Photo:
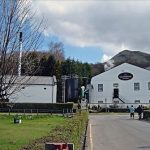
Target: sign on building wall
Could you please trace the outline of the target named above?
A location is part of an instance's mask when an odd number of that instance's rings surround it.
[[[126,72],[119,74],[118,77],[120,80],[131,80],[133,78],[133,74]]]

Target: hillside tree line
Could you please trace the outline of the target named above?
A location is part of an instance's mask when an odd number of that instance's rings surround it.
[[[63,44],[60,42],[51,42],[49,45],[49,51],[33,51],[29,53],[27,53],[29,54],[22,59],[26,59],[28,61],[24,61],[22,62],[27,62],[27,64],[25,63],[22,64],[22,75],[27,74],[27,71],[28,71],[28,75],[43,76],[51,76],[55,75],[58,81],[59,80],[61,79],[61,76],[66,75],[68,76],[73,75],[77,75],[80,77],[84,77],[91,78],[91,68],[90,64],[86,63],[83,63],[77,60],[71,59],[69,58],[65,59],[63,47]],[[26,70],[28,63],[29,60],[32,60],[32,64],[30,63],[32,70],[32,72],[29,71],[29,70]],[[33,71],[34,70],[36,71]]]

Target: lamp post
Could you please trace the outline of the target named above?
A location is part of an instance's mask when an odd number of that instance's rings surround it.
[[[54,86],[57,85],[57,82],[55,82],[54,77],[53,75],[52,79],[53,77],[52,82],[52,102],[53,104],[54,94],[53,95],[54,92]]]

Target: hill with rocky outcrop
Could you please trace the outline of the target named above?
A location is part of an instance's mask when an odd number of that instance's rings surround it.
[[[90,66],[92,67],[92,75],[94,76],[101,73],[105,71],[106,69],[105,67],[108,65],[109,66],[107,70],[110,68],[112,68],[119,65],[123,63],[127,63],[132,64],[136,66],[137,66],[150,70],[150,54],[138,51],[124,50],[122,51],[110,59],[108,62],[95,64]]]
[[[121,64],[126,62],[127,63],[135,65],[143,68],[147,68],[150,67],[150,54],[141,52],[139,51],[135,51],[125,50],[119,53],[113,57],[112,58],[111,60],[115,60],[114,61],[115,66],[117,66]]]

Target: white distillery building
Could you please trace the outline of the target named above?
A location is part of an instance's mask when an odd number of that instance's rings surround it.
[[[51,77],[41,76],[36,76],[28,77],[30,76],[23,77],[25,76],[21,76],[17,78],[17,79],[14,83],[14,88],[16,88],[15,93],[11,95],[9,99],[11,102],[20,103],[56,103],[57,87],[57,83],[56,78],[55,76]],[[17,86],[20,86],[20,87],[18,88],[22,90],[17,90]],[[21,83],[21,86],[20,85]]]
[[[121,106],[125,106],[125,107],[129,104],[139,105],[140,104],[150,104],[150,71],[144,69],[127,63],[124,63],[107,71],[95,76],[91,79],[91,86],[89,94],[90,99],[89,100],[91,104],[118,104],[124,104]]]

